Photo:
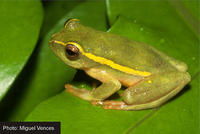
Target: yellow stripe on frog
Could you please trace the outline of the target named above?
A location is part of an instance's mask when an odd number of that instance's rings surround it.
[[[53,41],[56,43],[66,46],[66,44],[70,44],[74,45],[80,50],[81,54],[86,56],[88,58],[98,63],[107,65],[114,69],[116,69],[122,72],[124,72],[130,74],[144,76],[149,76],[152,74],[149,72],[142,71],[136,70],[135,70],[131,68],[117,64],[114,62],[108,59],[98,56],[96,56],[90,53],[86,53],[83,49],[78,43],[74,42],[70,42],[64,43],[60,41]]]

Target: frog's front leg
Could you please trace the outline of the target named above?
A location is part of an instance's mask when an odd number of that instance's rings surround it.
[[[152,108],[157,107],[164,103],[171,98],[177,94],[190,80],[190,75],[186,72],[187,73],[177,72],[169,72],[167,73],[157,74],[143,80],[132,87],[127,88],[123,93],[122,98],[123,96],[123,101],[116,101],[108,100],[98,104],[102,105],[105,109],[130,110],[136,110]]]
[[[66,91],[71,93],[76,96],[82,99],[90,101],[97,100],[103,100],[105,99],[117,91],[121,88],[121,83],[116,79],[115,79],[111,76],[105,71],[97,69],[89,69],[84,71],[94,78],[97,79],[103,83],[99,86],[100,87],[95,88],[91,91],[84,89],[80,89],[73,86],[69,84],[67,84],[65,85]]]

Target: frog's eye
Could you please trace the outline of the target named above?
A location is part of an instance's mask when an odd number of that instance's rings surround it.
[[[80,51],[79,50],[75,45],[71,44],[67,44],[65,48],[66,55],[69,60],[74,60],[78,59],[80,55]]]
[[[72,18],[68,19],[64,24],[65,29],[66,27],[70,22],[71,21],[73,20],[71,19]]]
[[[66,29],[73,30],[77,27],[77,24],[79,24],[79,20],[77,19],[69,19],[65,22],[64,26]]]

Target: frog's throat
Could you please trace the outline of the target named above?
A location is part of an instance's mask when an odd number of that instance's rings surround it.
[[[98,63],[107,65],[112,68],[118,70],[122,72],[124,72],[128,74],[143,76],[149,76],[152,74],[149,72],[141,71],[137,70],[121,65],[117,64],[114,62],[108,59],[98,56],[94,55],[90,53],[85,52],[83,49],[78,43],[74,42],[69,42],[65,43],[60,41],[53,41],[56,43],[61,45],[66,46],[66,44],[70,44],[74,45],[80,50],[81,54],[86,56],[88,58]]]

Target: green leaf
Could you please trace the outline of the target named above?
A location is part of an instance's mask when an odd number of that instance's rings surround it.
[[[81,21],[83,23],[98,29],[105,30],[106,28],[105,6],[104,2],[100,1],[98,2],[87,2],[80,4],[73,9],[72,12],[68,12],[63,19],[59,21],[57,25],[53,27],[53,28],[44,38],[36,49],[30,60],[22,73],[13,87],[11,95],[7,97],[4,101],[6,105],[1,109],[4,109],[1,114],[4,118],[4,120],[23,120],[27,115],[31,111],[35,108],[34,107],[42,101],[56,94],[64,89],[64,84],[69,82],[74,78],[75,70],[61,62],[51,51],[48,44],[50,39],[51,35],[58,31],[64,27],[64,23],[67,19],[72,18],[79,18]],[[22,81],[26,81],[26,85],[21,83]],[[12,101],[9,104],[8,101]],[[99,14],[98,16],[95,14]],[[90,14],[90,16],[87,15]]]
[[[191,1],[185,0],[182,0],[178,1],[171,1],[171,4],[176,8],[177,14],[178,12],[188,26],[190,27],[192,31],[194,31],[196,35],[200,37],[199,34],[200,36],[200,26],[199,28],[200,20],[200,15],[198,9],[199,11],[200,5],[200,1],[196,0],[189,0]]]
[[[86,0],[79,1],[81,0],[74,0],[76,1],[68,0],[59,0],[61,1],[55,0],[51,0],[51,2],[43,2],[44,8],[44,10],[45,14],[43,23],[40,36],[42,37],[48,32],[49,32],[50,28],[51,30],[52,28],[58,21],[59,20],[65,16],[67,12],[68,13],[69,12],[74,8],[85,1]]]
[[[163,1],[155,0],[151,1],[141,0],[143,1],[135,0],[106,0],[107,2],[107,11],[110,24],[113,24],[117,17],[117,16],[122,15],[139,22],[155,30],[164,32],[172,36],[181,36],[180,34],[184,33],[187,35],[181,35],[184,36],[191,36],[191,30],[189,33],[188,30],[188,25],[193,28],[193,24],[189,23],[191,24],[186,25],[186,23],[188,18],[185,18],[189,11],[185,10],[185,7],[183,10],[184,14],[179,10],[183,8],[181,1],[177,3],[171,0],[161,0]],[[190,19],[195,21],[195,25],[192,31],[197,37],[200,33],[196,31],[200,30],[197,24],[196,23],[200,24],[198,20],[192,16],[190,16]],[[193,12],[197,13],[199,18],[199,11],[194,9],[199,9],[198,2],[187,2],[191,4],[186,4],[196,8],[193,8]]]
[[[191,1],[187,0],[181,0],[181,2],[183,5],[182,4],[183,8],[187,8],[184,10],[189,10],[187,12],[191,13],[193,18],[194,16],[199,22],[200,20],[199,11],[200,5],[200,1],[198,0],[189,0]]]
[[[26,1],[16,0],[11,2],[5,0],[1,0],[0,3],[0,11],[1,15],[0,16],[1,20],[0,23],[0,27],[1,31],[0,36],[1,43],[0,44],[0,55],[1,53],[0,60],[0,101],[4,97],[15,80],[16,78],[23,68],[31,54],[36,44],[38,37],[43,16],[42,7],[42,6],[39,0],[33,1]]]
[[[60,94],[47,100],[42,103],[27,117],[26,121],[60,121],[61,123],[61,129],[62,133],[73,133],[77,134],[81,133],[110,134],[114,133],[116,134],[120,134],[127,130],[127,128],[133,123],[137,123],[135,122],[139,121],[140,117],[145,115],[152,110],[144,111],[125,111],[109,110],[105,110],[100,107],[94,106],[89,103],[89,102],[79,99],[64,91]]]

